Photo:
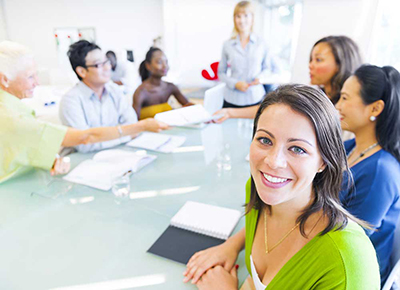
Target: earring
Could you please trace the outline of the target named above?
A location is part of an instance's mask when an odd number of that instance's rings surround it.
[[[325,169],[322,168],[321,167],[318,171],[318,173],[320,173]]]
[[[376,118],[375,116],[370,116],[370,118],[369,118],[371,122],[373,122],[377,119]]]

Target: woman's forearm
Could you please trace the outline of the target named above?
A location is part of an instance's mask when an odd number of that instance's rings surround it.
[[[84,130],[80,130],[72,128],[68,128],[67,132],[62,143],[62,146],[70,147],[79,145],[84,144],[88,144],[102,142],[116,139],[125,136],[133,136],[145,130],[142,120],[138,122],[134,124],[128,125],[124,125],[117,127],[101,127],[91,128]]]
[[[245,245],[245,227],[243,227],[240,231],[228,239],[225,243],[229,244],[236,249],[238,253],[242,251],[244,249]]]
[[[254,119],[257,111],[259,107],[259,105],[257,105],[253,106],[244,108],[230,108],[229,110],[229,114],[230,118],[245,118]]]

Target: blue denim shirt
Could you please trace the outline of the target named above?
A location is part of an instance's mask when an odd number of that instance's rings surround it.
[[[80,130],[96,127],[104,127],[131,124],[138,121],[137,115],[132,107],[128,105],[126,98],[123,93],[117,85],[110,82],[106,84],[101,99],[85,84],[81,81],[62,97],[59,114],[63,125],[69,126]],[[121,138],[94,144],[80,145],[74,147],[80,152],[89,152],[112,147],[131,140],[130,136],[126,136]]]
[[[224,43],[223,47],[221,60],[218,69],[218,76],[221,81],[227,84],[224,94],[225,100],[230,103],[241,106],[254,104],[260,102],[265,94],[265,91],[262,85],[251,86],[246,92],[242,92],[236,89],[235,88],[235,84],[240,81],[251,82],[256,78],[262,79],[265,76],[273,72],[277,72],[278,68],[274,63],[271,57],[269,56],[267,47],[264,41],[251,33],[249,42],[243,50],[238,36],[234,39],[230,39]],[[231,75],[227,75],[228,67],[230,65]]]

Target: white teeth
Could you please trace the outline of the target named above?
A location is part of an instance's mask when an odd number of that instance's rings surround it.
[[[274,183],[282,183],[288,180],[289,179],[285,179],[273,177],[268,175],[264,173],[263,174],[264,176],[269,182]]]

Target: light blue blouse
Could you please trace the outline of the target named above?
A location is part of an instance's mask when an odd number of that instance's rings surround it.
[[[221,81],[227,84],[224,94],[224,97],[226,101],[235,105],[241,106],[254,104],[260,102],[265,94],[265,91],[262,85],[251,86],[246,92],[242,92],[234,88],[238,81],[252,82],[256,78],[260,78],[273,72],[277,72],[278,68],[268,53],[267,46],[263,40],[251,33],[249,42],[243,50],[238,36],[234,39],[230,39],[224,43],[223,47],[221,60],[218,69],[218,76]],[[231,73],[229,77],[227,74],[228,66],[230,66]]]
[[[64,125],[82,130],[95,127],[104,127],[131,124],[139,121],[134,110],[127,102],[126,98],[123,93],[117,85],[110,82],[105,85],[105,89],[101,98],[95,95],[94,91],[81,81],[62,97],[59,114],[61,120]],[[112,147],[131,140],[130,136],[126,136],[118,139],[93,144],[81,145],[75,147],[78,151],[84,153]]]

